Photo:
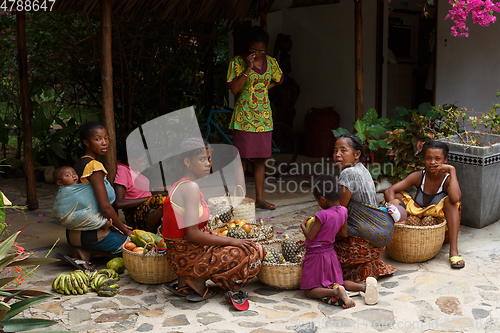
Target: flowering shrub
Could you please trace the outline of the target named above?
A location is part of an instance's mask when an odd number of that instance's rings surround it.
[[[445,18],[451,20],[455,23],[451,28],[451,34],[456,37],[469,37],[469,29],[466,24],[469,14],[471,14],[473,23],[478,24],[484,27],[496,22],[496,16],[493,15],[494,12],[500,12],[500,3],[496,3],[491,0],[449,0],[449,4],[452,6]]]

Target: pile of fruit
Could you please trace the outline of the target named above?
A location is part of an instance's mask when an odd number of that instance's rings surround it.
[[[131,241],[124,244],[124,248],[130,251],[135,252],[141,254],[146,253],[155,247],[157,248],[159,252],[166,251],[166,245],[164,239],[160,236],[153,233],[142,230],[134,229],[130,238]]]
[[[263,261],[274,264],[298,263],[302,262],[304,258],[305,248],[298,249],[299,245],[297,242],[297,239],[289,237],[286,233],[281,243],[281,251],[275,248],[269,246],[263,245],[267,252],[265,257]]]
[[[93,271],[85,270],[87,271],[77,270],[68,274],[59,274],[54,280],[52,284],[52,289],[59,293],[69,295],[81,295],[87,293],[89,286],[97,292],[99,296],[112,297],[119,291],[119,286],[117,282],[119,279],[118,273],[112,269],[103,269],[99,271]]]
[[[445,220],[441,217],[425,216],[422,218],[412,215],[408,215],[405,224],[411,226],[430,226],[442,224],[441,223]]]
[[[223,236],[234,238],[243,239],[261,239],[268,238],[273,235],[273,230],[271,226],[264,226],[263,221],[259,224],[253,224],[247,223],[247,221],[243,219],[238,220],[234,220],[229,222],[222,228],[217,232],[218,235]]]

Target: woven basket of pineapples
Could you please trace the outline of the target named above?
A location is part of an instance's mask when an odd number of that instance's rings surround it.
[[[257,276],[262,283],[278,289],[284,289],[288,290],[297,289],[300,287],[302,271],[302,263],[304,256],[304,249],[297,250],[298,244],[296,243],[297,239],[285,237],[284,239],[276,239],[259,243],[266,249],[267,253],[262,263],[262,267]]]
[[[406,220],[406,224],[400,224],[396,223],[394,226],[394,234],[392,240],[386,247],[386,253],[392,258],[397,261],[408,263],[413,263],[422,262],[433,258],[440,250],[443,244],[445,238],[446,220],[443,218],[439,218],[428,216],[421,218],[409,214]]]

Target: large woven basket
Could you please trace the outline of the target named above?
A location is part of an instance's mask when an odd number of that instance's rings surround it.
[[[255,223],[255,201],[248,197],[240,196],[236,196],[236,192],[239,187],[244,195],[244,189],[241,185],[237,185],[235,188],[233,197],[228,194],[224,196],[209,198],[207,202],[209,206],[221,204],[221,202],[227,202],[227,206],[232,206],[233,210],[232,215],[233,213],[232,219],[237,220],[243,219],[250,223]],[[222,222],[227,222],[226,220]]]
[[[301,281],[302,269],[302,263],[296,263],[274,264],[266,262],[262,262],[262,267],[257,276],[259,280],[265,284],[275,288],[288,290],[299,289]],[[270,240],[272,241],[261,242],[260,244],[281,249],[281,240]]]
[[[165,254],[160,254],[155,251],[151,251],[144,255],[122,248],[122,252],[125,266],[131,277],[137,282],[145,284],[159,284],[169,282],[177,278],[176,274],[169,265]]]
[[[412,226],[400,224],[394,224],[394,234],[391,242],[387,245],[385,250],[390,257],[397,261],[408,263],[414,263],[426,261],[434,257],[440,250],[443,244],[445,236],[446,219],[443,222],[437,225],[429,226]]]
[[[252,199],[248,197],[236,197],[235,200],[236,201],[240,203],[234,207],[234,214],[233,218],[236,220],[243,219],[247,221],[249,223],[255,223],[255,201]]]

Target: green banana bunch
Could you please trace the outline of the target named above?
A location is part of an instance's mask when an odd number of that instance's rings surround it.
[[[114,296],[119,290],[119,286],[114,279],[109,277],[110,276],[103,274],[99,273],[90,281],[90,286],[97,292],[99,296],[110,297]],[[107,269],[100,271],[108,271]]]
[[[77,270],[68,274],[60,274],[52,281],[52,289],[59,293],[69,295],[81,295],[87,293],[89,286],[97,292],[99,296],[112,297],[119,291],[119,286],[117,283],[119,276],[113,269],[103,269],[99,271],[87,271]]]
[[[57,276],[54,280],[52,284],[52,289],[57,292],[62,294],[71,295],[69,294],[77,295],[81,295],[88,292],[88,278],[83,271],[77,270],[68,274],[61,274]]]
[[[98,273],[98,274],[102,274],[107,276],[112,279],[116,281],[119,281],[119,274],[113,269],[101,269]]]
[[[98,291],[98,296],[109,297],[113,297],[119,290],[119,285],[115,283],[108,286],[101,286],[101,287]]]

